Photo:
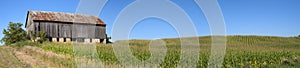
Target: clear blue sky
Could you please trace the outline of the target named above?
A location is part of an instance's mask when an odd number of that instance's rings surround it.
[[[227,35],[255,35],[278,36],[295,36],[300,34],[300,0],[218,0],[220,6],[224,15],[226,27],[227,27]],[[3,37],[2,30],[7,27],[9,22],[20,22],[25,24],[26,16],[28,10],[40,10],[45,11],[66,12],[75,13],[79,0],[1,0],[0,5],[1,10],[0,13],[0,28],[1,32],[0,37]],[[133,39],[152,39],[163,38],[178,37],[177,33],[169,24],[162,20],[153,18],[142,20],[138,25],[136,25],[131,33],[130,38]],[[200,9],[193,0],[171,0],[185,10],[190,16],[196,27],[198,31],[198,36],[203,36],[210,35],[209,27],[205,18]],[[107,25],[107,34],[111,36],[111,31],[112,25],[116,17],[121,10],[128,4],[129,4],[135,0],[109,0],[102,12],[99,16]]]

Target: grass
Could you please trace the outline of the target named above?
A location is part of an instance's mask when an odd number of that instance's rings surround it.
[[[296,37],[284,37],[262,36],[227,36],[227,42],[226,53],[224,59],[222,67],[227,68],[244,68],[242,67],[258,68],[291,67],[299,67],[300,63],[293,60],[299,60],[300,54],[300,38]],[[43,56],[35,51],[31,52],[33,56],[37,57],[53,65],[60,64],[64,67],[76,67],[75,59],[85,63],[79,63],[84,65],[93,62],[97,61],[101,61],[106,67],[122,67],[126,66],[122,64],[118,60],[113,49],[112,44],[95,44],[97,55],[89,52],[93,47],[89,45],[85,44],[81,44],[75,47],[70,43],[52,43],[48,42],[41,44],[37,44],[26,42],[22,42],[15,45],[21,46],[21,49],[25,45],[33,44],[33,46],[38,47],[44,50],[52,52],[63,55],[70,56],[70,58],[66,58],[48,57],[43,58]],[[161,39],[166,42],[167,51],[164,61],[157,67],[174,68],[179,64],[181,52],[180,39],[176,38],[171,38],[167,39]],[[151,40],[130,40],[129,46],[132,52],[133,57],[134,56],[141,61],[145,61],[150,58],[152,54],[149,49],[149,44]],[[198,62],[197,67],[203,68],[208,66],[208,61],[210,56],[211,42],[211,36],[198,37],[200,44],[200,54],[198,58]],[[73,48],[82,48],[78,51],[74,52]],[[91,58],[95,59],[95,57],[99,57],[97,58],[101,60],[90,60]],[[154,48],[154,50],[158,50],[162,48]],[[195,58],[191,60],[196,60]],[[158,59],[154,61],[159,61]],[[131,60],[127,62],[132,62]],[[186,63],[187,66],[189,63]]]
[[[51,67],[58,68],[64,68],[68,67],[72,68],[76,67],[75,62],[69,55],[62,55],[50,52],[44,51],[43,49],[36,47],[28,46],[24,46],[26,47],[23,47],[19,49],[17,49],[21,52],[25,52],[26,54],[31,56],[35,58],[35,59],[40,61],[40,63],[44,63],[40,65],[47,65]]]
[[[69,55],[63,55],[63,57],[62,57],[57,54],[53,52],[44,51],[43,49],[39,48],[39,47],[44,44],[41,44],[28,41],[22,41],[24,42],[20,42],[10,45],[12,46],[0,46],[0,64],[0,68],[42,68],[49,67],[60,68],[64,68],[68,67],[72,68],[76,67],[75,62],[71,57],[64,57]],[[48,41],[47,43],[49,43]]]

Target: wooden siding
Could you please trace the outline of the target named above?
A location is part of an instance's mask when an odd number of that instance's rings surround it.
[[[33,22],[34,25],[33,26],[29,25],[26,29],[30,30],[34,30],[34,33],[38,34],[37,33],[37,32],[42,31],[46,32],[46,37],[51,38],[92,38],[105,39],[106,37],[106,31],[105,26],[99,26],[87,24],[72,24],[68,23],[54,22]]]
[[[72,27],[76,27],[77,28],[72,28],[72,37],[75,38],[94,38],[105,39],[106,37],[106,31],[105,27],[101,26],[91,25],[74,24],[73,23]]]
[[[64,24],[60,23],[59,26],[60,31],[59,29],[59,35],[60,37],[71,38],[72,32],[71,33],[72,26],[71,28],[72,24]]]
[[[96,27],[96,31],[95,32],[96,38],[105,39],[106,39],[106,28],[104,27]]]
[[[26,30],[28,37],[30,37],[30,31],[34,31],[34,24],[30,24],[32,23],[28,24],[27,23],[26,27],[27,25]]]

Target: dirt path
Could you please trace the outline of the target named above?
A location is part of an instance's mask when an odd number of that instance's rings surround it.
[[[11,47],[5,46],[1,46],[0,49],[0,68],[49,68],[52,66],[48,64],[50,63],[48,62],[43,61],[38,58],[35,57],[31,55],[26,51],[29,51],[29,49],[19,50],[16,49]]]
[[[30,66],[21,62],[14,56],[11,48],[3,46],[1,46],[0,49],[0,68],[32,68]]]
[[[67,61],[68,61],[73,58],[70,57],[72,56],[67,55],[63,55],[54,53],[49,51],[44,51],[43,49],[36,47],[30,46],[26,46],[19,48],[15,48],[7,46],[0,46],[0,68],[66,68],[69,66],[65,66],[60,63],[56,63],[56,61],[60,62],[64,60]]]
[[[18,51],[15,51],[15,56],[22,62],[28,64],[33,68],[45,68],[50,67],[48,64],[36,58],[31,56],[32,55],[29,55],[26,53]]]

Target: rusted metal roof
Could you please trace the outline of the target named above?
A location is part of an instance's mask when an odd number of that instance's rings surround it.
[[[34,11],[30,10],[29,9],[27,18],[32,21],[54,21],[59,22],[80,23],[93,24],[106,25],[102,20],[95,16],[86,15],[82,14],[74,14],[70,13],[58,12],[42,11]]]

